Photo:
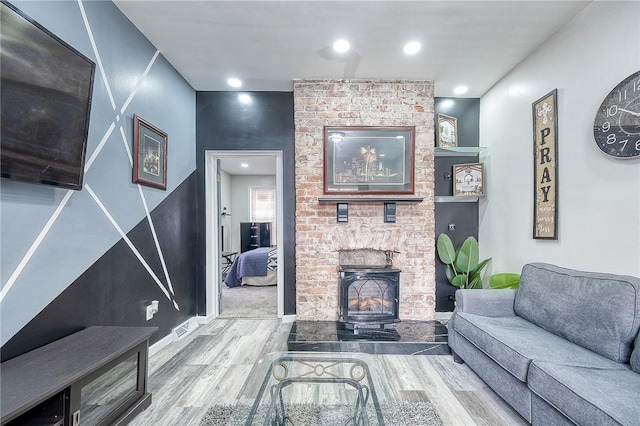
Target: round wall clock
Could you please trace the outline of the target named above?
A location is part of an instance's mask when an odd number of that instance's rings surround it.
[[[640,71],[626,78],[621,82],[606,96],[597,112],[594,123],[594,135],[595,141],[600,150],[613,157],[621,159],[640,158]]]

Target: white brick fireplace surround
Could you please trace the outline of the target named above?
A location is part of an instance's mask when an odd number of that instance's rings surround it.
[[[392,265],[402,270],[400,277],[400,320],[435,320],[435,262],[434,169],[434,105],[432,81],[344,80],[301,80],[294,82],[296,187],[296,316],[298,320],[321,321],[333,321],[338,319],[338,278],[339,252],[343,250],[367,249],[397,251]],[[398,203],[396,223],[383,223],[383,203],[349,203],[349,223],[336,223],[336,204],[317,202],[323,194],[323,126],[415,126],[415,196],[424,198],[423,203]]]

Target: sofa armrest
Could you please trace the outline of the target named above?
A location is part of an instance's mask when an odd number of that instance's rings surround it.
[[[458,289],[455,294],[457,311],[492,317],[515,316],[514,307],[515,293],[515,289]]]

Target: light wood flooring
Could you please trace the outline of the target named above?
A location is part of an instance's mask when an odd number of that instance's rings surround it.
[[[261,319],[216,319],[209,324],[198,328],[194,333],[160,351],[151,357],[149,365],[149,390],[152,394],[152,405],[129,424],[136,426],[197,425],[209,406],[217,404],[232,404],[241,399],[247,382],[255,363],[263,356],[271,352],[286,350],[286,342],[291,324],[281,324],[279,320]],[[430,400],[446,425],[456,426],[461,425],[506,426],[527,424],[492,391],[465,365],[455,364],[450,356],[377,355],[388,383],[385,392],[397,400],[414,401]]]

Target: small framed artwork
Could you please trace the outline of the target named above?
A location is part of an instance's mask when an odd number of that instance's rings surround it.
[[[133,168],[133,182],[160,189],[166,190],[167,180],[167,146],[168,138],[167,134],[138,116],[134,114],[134,145]]]
[[[485,195],[484,163],[468,163],[466,164],[457,164],[453,166],[454,185],[453,194],[455,196],[476,196]]]
[[[436,144],[437,147],[449,148],[458,146],[457,118],[443,114],[437,114]]]
[[[324,194],[414,194],[414,145],[415,127],[324,127]]]

